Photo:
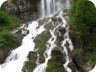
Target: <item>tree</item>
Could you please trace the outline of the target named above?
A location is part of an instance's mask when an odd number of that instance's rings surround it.
[[[95,31],[96,33],[95,29],[96,31],[96,20],[95,22],[96,18],[96,9],[94,4],[93,6],[93,3],[87,0],[77,0],[74,4],[71,10],[71,17],[70,15],[71,19],[70,17],[71,21],[71,24],[72,28],[78,36],[85,36],[93,34]]]

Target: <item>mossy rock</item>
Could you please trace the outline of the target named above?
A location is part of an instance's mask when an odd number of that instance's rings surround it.
[[[35,39],[36,47],[37,49],[38,47],[38,52],[40,56],[39,61],[40,59],[40,63],[43,63],[45,60],[45,58],[43,54],[47,47],[46,46],[48,39],[49,41],[50,35],[49,30],[48,32],[47,30],[42,33],[43,34],[37,35],[39,36]]]
[[[49,61],[48,66],[46,70],[46,72],[65,72],[63,65],[64,63],[63,55],[60,48],[55,48],[52,52],[52,57]]]
[[[30,52],[28,57],[29,59],[29,61],[27,61],[23,69],[25,71],[26,68],[28,70],[28,72],[32,72],[36,66],[37,54],[36,52]]]
[[[76,72],[77,70],[77,69],[74,63],[72,61],[68,64],[68,68],[69,66],[72,70],[72,72]]]

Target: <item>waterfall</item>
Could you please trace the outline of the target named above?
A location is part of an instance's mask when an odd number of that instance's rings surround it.
[[[62,22],[60,23],[57,21],[55,24],[53,20],[49,20],[52,22],[52,26],[55,28],[49,30],[51,35],[51,37],[47,42],[48,44],[46,46],[47,48],[44,53],[45,61],[45,62],[38,65],[37,66],[33,71],[34,72],[45,72],[48,65],[48,63],[51,58],[52,49],[53,51],[55,47],[56,49],[57,45],[55,43],[57,39],[57,35],[54,33],[58,33],[58,31],[56,31],[60,28],[58,27],[62,27],[66,29],[66,31],[64,35],[64,39],[61,43],[61,47],[63,47],[63,54],[64,52],[66,56],[65,57],[66,61],[63,65],[65,70],[68,72],[72,72],[72,71],[68,66],[69,62],[70,64],[71,59],[70,59],[68,54],[67,47],[65,44],[67,44],[67,42],[68,42],[70,50],[72,51],[73,49],[73,45],[71,40],[69,36],[69,27],[68,23],[67,23],[65,18],[63,18],[63,14],[64,15],[62,11],[61,11],[57,17],[58,18],[56,19],[61,18]]]
[[[68,45],[70,51],[74,50],[73,49],[73,45],[69,35],[69,26],[65,18],[64,17],[64,13],[62,12],[65,8],[66,9],[70,8],[70,0],[41,0],[39,4],[40,7],[38,8],[40,13],[40,17],[42,18],[49,17],[49,19],[49,21],[45,23],[44,24],[39,26],[39,22],[38,22],[40,19],[36,21],[33,21],[27,25],[29,26],[27,28],[26,24],[24,24],[18,29],[12,32],[14,33],[18,31],[19,29],[24,28],[24,29],[29,31],[29,35],[28,33],[22,40],[22,42],[21,46],[11,51],[10,55],[6,58],[5,63],[1,64],[0,67],[0,72],[23,72],[22,70],[24,66],[26,61],[28,61],[28,56],[30,51],[36,51],[35,47],[35,43],[34,41],[37,36],[46,30],[44,27],[46,24],[50,22],[52,22],[52,27],[54,28],[50,28],[49,33],[50,31],[51,38],[49,38],[48,42],[47,40],[46,48],[44,52],[45,62],[40,64],[39,62],[39,58],[40,58],[38,51],[37,54],[37,59],[36,63],[37,65],[33,71],[34,72],[46,72],[46,69],[48,65],[49,60],[53,57],[51,55],[53,50],[53,48],[54,50],[57,46],[55,42],[56,42],[57,38],[57,32],[58,34],[61,32],[57,31],[60,27],[61,27],[65,29],[65,32],[63,36],[63,39],[60,46],[61,46],[62,50],[62,52],[65,56],[64,55],[65,61],[64,65],[63,63],[62,65],[66,71],[67,72],[72,72],[71,68],[67,66],[69,65],[68,64],[72,61],[71,60],[68,54],[68,50],[66,44],[68,43],[69,47]],[[57,13],[60,12],[58,16],[56,16],[56,18],[60,18],[61,19],[61,23],[57,22],[55,23],[50,17],[51,16],[52,16]],[[7,0],[1,0],[0,3],[0,8],[2,4],[2,3],[6,1]],[[26,31],[22,31],[22,34],[26,34]],[[94,71],[89,71],[92,72]]]
[[[41,6],[40,9],[40,15],[43,17],[49,17],[62,10],[65,8],[69,8],[70,6],[70,1],[68,0],[41,0],[40,5]]]
[[[30,23],[29,22],[28,27],[24,24],[21,28],[23,27],[24,29],[29,31],[29,34],[25,36],[22,40],[22,45],[19,47],[11,51],[10,55],[9,55],[5,61],[5,63],[1,64],[0,67],[0,72],[22,72],[22,69],[25,64],[26,61],[28,61],[28,58],[27,58],[30,51],[35,51],[35,45],[34,40],[38,34],[41,34],[44,30],[45,32],[45,27],[44,29],[45,24],[44,24],[39,27],[38,28],[39,24],[38,21],[32,21],[32,23]],[[38,56],[37,60],[36,63],[37,61],[37,66],[34,70],[33,72],[45,72],[48,63],[51,58],[51,54],[52,50],[56,47],[56,44],[55,43],[57,39],[57,35],[54,33],[58,32],[57,29],[61,26],[63,26],[63,24],[65,25],[65,21],[64,23],[59,23],[55,24],[54,25],[54,21],[51,20],[54,28],[49,30],[51,35],[51,37],[48,41],[47,43],[49,43],[46,46],[47,48],[44,53],[45,61],[44,63],[40,64],[38,64],[39,57],[39,53]],[[41,0],[40,5],[40,9],[41,17],[49,17],[54,14],[64,9],[63,6],[64,8],[64,4],[65,3],[69,4],[67,0],[64,2],[65,1],[63,0]],[[67,63],[67,66],[69,62],[69,58],[68,58],[65,64]],[[64,66],[64,68],[68,68],[66,71],[68,72],[70,70],[68,70],[69,68],[66,66]],[[23,32],[22,34],[26,33],[26,31],[21,31]],[[19,31],[17,30],[13,32]],[[68,36],[69,42],[70,40]],[[67,53],[66,56],[67,57],[68,57]],[[66,20],[61,20],[64,21]],[[66,50],[67,52],[67,49]]]
[[[13,50],[9,56],[7,58],[4,64],[0,65],[0,72],[2,71],[3,72],[22,72],[22,69],[26,61],[28,60],[27,57],[30,51],[35,51],[35,45],[34,40],[37,35],[42,33],[45,29],[44,30],[44,25],[43,25],[38,28],[37,28],[39,24],[38,23],[37,21],[33,21],[30,25],[29,23],[29,26],[25,28],[25,29],[29,30],[29,34],[23,38],[22,43],[23,44],[19,47]]]
[[[63,16],[63,12],[60,13],[60,18],[62,19],[63,27],[64,27],[66,31],[63,37],[64,39],[62,42],[61,46],[63,47],[63,51],[61,52],[65,53],[65,57],[66,61],[65,64],[63,64],[64,67],[67,72],[72,72],[72,71],[68,66],[68,65],[71,61],[70,57],[69,59],[67,48],[68,48],[66,45],[68,42],[70,50],[72,51],[73,49],[73,45],[69,35],[69,26],[65,18],[63,17],[61,16]]]
[[[51,58],[51,54],[52,50],[56,47],[55,41],[56,43],[57,36],[55,34],[57,28],[58,30],[58,26],[59,27],[63,24],[57,24],[55,25],[53,30],[51,29],[49,30],[51,35],[51,37],[48,41],[47,43],[48,43],[46,46],[47,48],[44,53],[45,58],[45,62],[39,65],[35,68],[33,72],[45,72],[45,71],[47,67],[48,62]],[[53,22],[53,24],[54,24],[54,23]]]

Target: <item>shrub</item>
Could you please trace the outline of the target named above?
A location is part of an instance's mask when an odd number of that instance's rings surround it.
[[[96,14],[96,9],[92,2],[91,2],[87,0],[78,0],[75,2],[75,6],[74,4],[71,10],[71,17],[70,15],[72,29],[73,29],[78,36],[85,36],[89,35],[89,36],[95,32],[96,32],[95,30],[96,28],[96,20],[95,22],[96,18],[95,16]]]
[[[4,29],[0,34],[0,49],[3,49],[10,48],[10,49],[18,45],[19,43],[18,42],[13,36],[9,30]]]
[[[10,23],[8,19],[9,19],[8,14],[4,11],[0,11],[0,30],[2,30],[4,26],[5,26],[5,27],[9,25]]]

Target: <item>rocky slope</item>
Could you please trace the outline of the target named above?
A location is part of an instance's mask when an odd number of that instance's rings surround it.
[[[38,7],[40,0],[8,0],[4,5],[4,9],[10,14],[16,15],[21,18],[28,20],[30,20],[37,19],[38,15],[38,11],[39,13],[38,8]]]

